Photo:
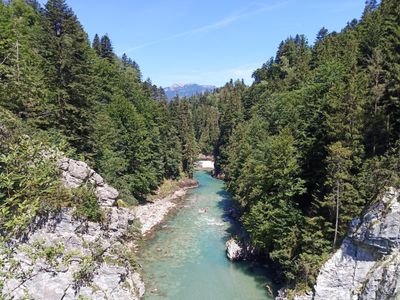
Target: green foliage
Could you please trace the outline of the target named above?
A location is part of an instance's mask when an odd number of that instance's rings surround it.
[[[41,67],[43,63],[42,57],[36,55],[38,38],[43,35],[43,30],[40,23],[40,18],[33,8],[24,1],[20,0],[14,0],[8,5],[0,4],[0,11],[0,105],[5,107],[13,112],[38,124],[45,122],[45,106],[48,90],[44,82],[44,73]]]
[[[329,33],[325,28],[321,29],[313,46],[309,46],[304,36],[289,37],[279,45],[277,54],[252,74],[256,82],[249,88],[232,82],[213,93],[190,98],[192,109],[196,115],[194,119],[195,135],[200,148],[204,153],[210,153],[211,147],[216,160],[216,173],[224,173],[227,187],[243,210],[242,220],[253,242],[273,263],[284,281],[290,284],[299,292],[313,287],[319,267],[344,237],[349,220],[358,216],[390,186],[399,187],[398,174],[399,162],[398,147],[400,132],[399,119],[399,64],[400,11],[398,3],[393,0],[384,0],[379,5],[374,1],[367,1],[361,21],[353,20],[339,33]],[[210,130],[211,125],[219,129]]]
[[[286,128],[277,135],[262,139],[254,138],[258,141],[251,145],[250,155],[246,159],[240,170],[234,170],[234,166],[227,165],[227,174],[241,172],[235,183],[230,180],[228,190],[234,185],[237,185],[235,189],[235,198],[239,201],[245,212],[242,218],[245,226],[251,237],[254,244],[261,249],[268,251],[271,259],[280,265],[286,278],[293,280],[296,275],[291,272],[291,262],[299,245],[292,241],[299,240],[300,232],[299,226],[302,221],[301,213],[294,201],[294,197],[301,195],[304,191],[304,182],[298,177],[300,169],[296,153],[296,149],[293,145],[294,140]],[[261,132],[258,118],[253,125],[259,128],[253,132]]]
[[[40,37],[40,42],[39,53],[46,62],[43,66],[45,77],[45,82],[49,90],[47,113],[49,122],[48,126],[56,128],[62,132],[69,140],[72,145],[80,151],[84,152],[88,151],[88,146],[86,142],[90,131],[90,119],[92,115],[93,102],[90,96],[91,66],[92,56],[86,34],[74,13],[67,5],[64,0],[50,0],[46,3],[43,15],[41,18],[43,33]]]
[[[122,197],[131,204],[144,200],[146,195],[154,191],[165,178],[178,178],[183,171],[191,175],[193,171],[193,158],[197,153],[196,144],[192,135],[192,117],[187,105],[182,105],[178,113],[166,103],[166,98],[162,89],[152,84],[150,80],[142,83],[140,69],[136,62],[125,55],[120,60],[114,53],[110,38],[106,35],[100,37],[96,35],[91,49],[87,36],[73,11],[64,0],[49,0],[42,9],[21,0],[14,0],[0,5],[0,106],[10,111],[22,119],[27,120],[31,128],[29,135],[35,134],[41,129],[54,140],[66,140],[77,157],[83,157],[97,168],[113,186],[121,190]]]
[[[99,56],[101,53],[101,48],[100,39],[97,33],[96,33],[93,40],[92,44],[92,48],[93,48]]]
[[[175,180],[165,180],[159,187],[156,192],[148,197],[148,201],[154,201],[158,199],[162,199],[172,194],[180,188],[179,186],[179,182]]]
[[[198,152],[215,155],[216,174],[226,174],[226,186],[243,210],[242,220],[253,242],[276,266],[281,278],[300,291],[314,285],[317,270],[334,246],[343,238],[348,221],[359,214],[389,186],[399,187],[400,85],[400,7],[397,0],[368,1],[360,21],[353,20],[339,33],[320,30],[314,45],[310,46],[302,34],[287,38],[279,45],[276,55],[254,72],[255,83],[249,88],[242,81],[230,82],[212,93],[168,102],[162,89],[152,84],[151,80],[142,81],[139,65],[125,54],[121,59],[114,54],[110,38],[95,36],[91,48],[86,34],[74,13],[64,0],[49,0],[43,10],[24,0],[0,1],[0,232],[2,236],[21,235],[38,214],[47,213],[63,206],[76,206],[76,216],[92,221],[101,221],[104,216],[90,187],[82,187],[71,194],[61,187],[55,165],[51,149],[68,150],[68,154],[86,158],[120,193],[123,203],[134,204],[152,194],[167,179],[177,179],[181,176],[193,176],[193,166]],[[74,282],[78,285],[88,282],[95,266],[94,256],[83,260]],[[46,255],[53,257],[55,249],[49,249]],[[136,234],[133,227],[127,238]]]
[[[111,63],[114,55],[113,52],[113,48],[111,42],[111,41],[108,36],[109,35],[103,35],[100,41],[100,56],[105,59],[108,59]]]
[[[64,247],[60,242],[50,246],[46,246],[44,239],[37,239],[30,245],[25,245],[21,246],[21,250],[35,263],[39,258],[45,260],[47,264],[51,265],[53,267],[58,267],[61,265],[61,261],[56,261],[63,256],[65,249]]]
[[[74,286],[77,289],[85,285],[89,285],[93,279],[94,273],[96,269],[96,261],[94,261],[92,256],[86,256],[85,255],[79,264],[79,268],[78,271],[73,274],[73,278]]]
[[[181,167],[177,168],[175,166],[176,170],[181,170],[185,173],[191,178],[193,176],[195,159],[198,153],[193,122],[193,114],[191,110],[190,103],[187,99],[178,99],[173,100],[170,106],[170,115],[172,119],[172,125],[177,131],[178,136],[179,140],[179,144],[181,145],[182,161]]]
[[[94,188],[86,185],[82,186],[71,190],[73,196],[72,205],[76,207],[74,214],[76,218],[82,219],[94,222],[100,222],[104,221],[105,217],[104,212],[100,206],[94,192]]]
[[[141,228],[140,222],[139,220],[135,220],[128,228],[126,232],[124,233],[123,238],[124,240],[129,241],[136,240],[140,239],[141,235],[140,227]],[[133,251],[129,251],[127,252],[131,252]]]
[[[204,94],[206,95],[194,96],[189,100],[192,103],[193,119],[195,134],[199,149],[201,153],[209,155],[213,153],[214,147],[218,140],[219,134],[219,113],[217,105],[217,100],[214,94]]]
[[[27,136],[23,136],[16,141],[6,145],[5,151],[0,156],[0,233],[4,236],[17,236],[23,233],[26,228],[34,221],[35,217],[39,214],[47,213],[59,207],[70,200],[67,190],[62,186],[54,159],[47,157],[50,155],[45,155],[45,149],[42,144],[36,141],[32,140]]]
[[[359,197],[359,194],[354,182],[355,178],[351,176],[351,170],[354,162],[351,160],[352,156],[352,151],[348,148],[344,147],[341,142],[337,142],[328,146],[327,169],[327,174],[325,186],[327,188],[327,192],[322,203],[322,205],[328,208],[330,212],[330,218],[335,227],[334,228],[334,234],[333,245],[336,246],[337,236],[344,236],[347,224],[353,217],[358,215],[362,209],[366,201]]]
[[[134,253],[134,251],[127,246],[126,245],[117,243],[117,244],[113,246],[110,253],[113,256],[105,259],[111,263],[116,264],[121,266],[125,266],[127,265],[132,268],[132,270],[136,271],[139,269],[139,265],[137,261],[137,259]],[[118,257],[118,258],[117,262],[111,257]]]

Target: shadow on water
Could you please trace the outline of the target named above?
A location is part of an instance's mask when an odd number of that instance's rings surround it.
[[[217,205],[222,211],[221,218],[230,225],[226,230],[226,234],[221,238],[224,243],[232,236],[237,236],[249,238],[247,233],[239,221],[240,215],[240,206],[232,197],[230,193],[223,189],[216,193],[221,199]],[[256,281],[258,286],[263,288],[267,288],[268,292],[275,294],[278,289],[280,288],[279,285],[275,284],[271,277],[274,272],[265,261],[258,260],[251,261],[247,260],[245,261],[231,262],[232,267],[237,269],[246,274],[253,276]]]
[[[273,298],[277,290],[277,288],[270,276],[270,270],[267,266],[255,261],[241,261],[239,262],[231,262],[233,268],[237,269],[245,274],[253,277],[255,281],[258,288],[265,290],[267,295]]]
[[[240,209],[238,204],[234,201],[229,193],[225,190],[217,191],[217,195],[222,198],[217,205],[222,211],[221,217],[223,221],[228,223],[230,225],[227,230],[229,237],[234,235],[241,236],[245,236],[247,235],[237,218],[239,214]]]

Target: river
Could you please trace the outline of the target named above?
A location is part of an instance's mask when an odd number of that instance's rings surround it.
[[[232,263],[225,256],[225,244],[231,233],[236,231],[238,226],[224,218],[224,213],[233,202],[225,191],[223,182],[214,178],[204,171],[197,171],[194,178],[199,182],[199,187],[190,191],[179,210],[165,222],[161,229],[157,231],[153,239],[144,242],[139,260],[144,269],[144,277],[146,285],[146,292],[145,299],[198,300],[242,300],[273,299],[267,293],[266,285],[271,283],[266,269],[255,262],[244,262]],[[207,212],[199,213],[203,208],[207,208]]]

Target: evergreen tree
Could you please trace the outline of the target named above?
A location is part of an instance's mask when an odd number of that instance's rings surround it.
[[[109,38],[107,34],[103,36],[102,35],[100,42],[100,56],[105,59],[106,59],[111,62],[112,62],[114,56],[113,49],[110,38]]]
[[[329,31],[324,27],[322,27],[319,31],[316,38],[316,44],[323,41],[327,36]]]
[[[195,159],[198,152],[197,147],[194,130],[193,123],[193,117],[190,108],[188,100],[180,100],[178,97],[171,102],[171,113],[173,117],[173,123],[176,129],[178,127],[178,134],[182,148],[182,169],[190,178],[193,177]]]
[[[227,159],[226,149],[232,132],[235,127],[243,118],[243,109],[241,99],[246,87],[239,81],[233,83],[232,81],[226,84],[218,93],[218,105],[220,116],[218,121],[220,129],[219,137],[214,150],[214,155],[216,159],[215,170],[216,174],[223,174]]]
[[[399,103],[400,95],[400,30],[400,8],[397,1],[393,0],[386,0],[381,3],[381,10],[380,12],[384,19],[382,26],[381,44],[384,56],[384,75],[386,79],[386,86],[384,98],[382,101],[385,107],[386,122],[386,129],[389,133],[388,146],[394,146],[400,135],[400,117],[399,113],[400,101]]]
[[[47,62],[44,68],[47,84],[50,90],[51,113],[50,118],[51,126],[59,129],[79,151],[86,152],[88,146],[86,142],[90,129],[90,119],[93,107],[90,97],[90,81],[91,65],[89,45],[87,36],[72,10],[66,4],[64,0],[49,0],[45,6],[43,21],[44,33],[42,40],[43,49],[42,54]]]
[[[92,44],[92,48],[95,50],[98,55],[101,55],[101,46],[100,39],[97,33],[96,33],[93,40]]]
[[[0,22],[2,45],[0,49],[0,76],[2,84],[0,86],[0,101],[4,107],[6,107],[15,113],[26,119],[28,118],[37,124],[42,123],[46,108],[44,107],[47,91],[44,82],[44,75],[41,67],[44,62],[42,58],[37,53],[37,41],[42,34],[39,17],[33,7],[20,0],[14,0],[7,6],[0,3],[0,9],[1,13]]]
[[[179,178],[183,170],[182,161],[182,145],[179,136],[178,132],[179,128],[176,128],[176,124],[172,123],[173,115],[167,102],[166,98],[160,101],[160,118],[159,122],[160,134],[161,141],[160,142],[161,151],[164,173],[166,178],[171,178],[175,179]]]
[[[365,7],[363,12],[362,19],[363,19],[369,14],[376,10],[378,6],[377,1],[378,0],[366,0],[365,3]]]
[[[372,54],[372,57],[368,60],[367,73],[369,83],[368,96],[368,101],[366,107],[366,130],[366,145],[368,153],[374,155],[378,153],[382,155],[387,147],[388,135],[387,129],[385,125],[385,120],[384,107],[382,103],[386,84],[384,81],[383,66],[383,56],[381,50],[375,49]]]
[[[327,180],[326,184],[329,191],[325,197],[323,205],[328,207],[330,210],[332,219],[334,220],[334,230],[333,247],[337,247],[337,240],[344,236],[347,223],[361,211],[363,202],[359,199],[357,189],[355,188],[351,174],[352,164],[352,153],[350,149],[343,146],[341,142],[332,143],[328,148],[327,169]]]
[[[141,74],[140,68],[138,64],[130,58],[124,53],[121,58],[122,62],[124,66],[124,67],[128,67],[128,66],[133,68],[137,72],[137,76],[138,80],[141,80],[142,75]]]

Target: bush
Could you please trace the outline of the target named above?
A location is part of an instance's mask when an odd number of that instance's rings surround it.
[[[77,218],[86,220],[94,222],[100,222],[104,220],[105,216],[104,212],[101,208],[95,195],[93,186],[85,185],[72,190],[73,198],[73,205],[77,206],[74,214]]]
[[[54,160],[56,159],[44,154],[45,148],[43,144],[26,136],[22,136],[15,140],[11,139],[2,143],[2,152],[0,155],[0,236],[20,236],[25,230],[34,220],[37,215],[46,213],[55,210],[65,203],[70,202],[70,196],[67,190],[63,186],[59,177],[59,172]]]

